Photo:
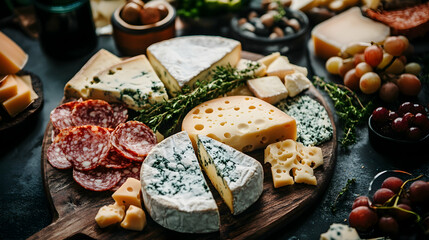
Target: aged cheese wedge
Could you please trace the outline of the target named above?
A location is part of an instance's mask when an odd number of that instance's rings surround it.
[[[205,180],[200,167],[191,142],[187,133],[182,131],[165,139],[153,148],[146,158],[142,165],[141,174],[142,194],[145,206],[149,214],[155,222],[168,229],[180,232],[189,233],[201,233],[214,232],[219,230],[219,214],[216,203]]]
[[[28,59],[28,55],[12,40],[8,37],[2,32],[0,30],[0,75],[14,74],[21,70],[25,65]]]
[[[97,99],[101,99],[110,102],[119,102],[123,103],[129,108],[136,110],[142,109],[154,103],[163,101],[169,98],[168,97],[163,84],[158,77],[147,59],[145,55],[139,55],[109,67],[94,76],[88,87],[88,98]]]
[[[279,57],[281,56],[280,53],[281,52],[273,52],[275,53],[271,53],[271,54],[266,56],[262,58],[257,61],[258,62],[265,65],[267,67],[269,67],[270,64]]]
[[[257,97],[271,104],[275,104],[288,96],[288,91],[283,83],[278,76],[269,76],[265,77],[253,79],[247,81],[247,85],[250,91]]]
[[[31,76],[29,75],[24,75],[22,76],[16,76],[16,77],[21,79],[30,89],[31,93],[31,99],[34,100],[38,98],[39,97],[35,91],[34,90],[32,84]]]
[[[292,73],[294,74],[286,75],[285,78],[285,86],[288,92],[289,97],[294,97],[300,93],[304,90],[309,88],[312,84],[310,81],[304,74],[300,73]]]
[[[120,205],[124,205],[126,209],[127,208],[131,205],[137,206],[137,207],[141,208],[141,185],[140,181],[134,178],[128,178],[122,186],[117,190],[113,193],[112,198]]]
[[[144,211],[140,208],[133,205],[132,205],[127,209],[126,214],[124,219],[121,223],[120,226],[125,229],[137,231],[142,231],[146,225],[147,224],[146,217]]]
[[[65,97],[68,98],[74,97],[75,98],[88,98],[89,88],[94,79],[93,79],[96,74],[109,67],[122,61],[119,58],[106,50],[102,49],[92,56],[89,60],[69,82],[65,85],[64,92]]]
[[[294,73],[295,71],[292,65],[289,61],[287,57],[281,56],[277,58],[268,66],[267,71],[267,75],[270,76],[276,76],[283,80],[286,75]]]
[[[195,82],[208,79],[211,70],[218,66],[230,64],[231,66],[235,67],[240,59],[241,53],[241,45],[238,41],[221,37],[209,36],[186,36],[163,41],[149,46],[147,50],[147,55],[149,60],[160,78],[165,85],[167,89],[172,95],[176,95],[184,86],[188,86],[192,87]]]
[[[2,104],[4,108],[11,117],[14,117],[21,112],[27,108],[33,101],[31,95],[31,90],[23,80],[14,76],[15,82],[16,80],[18,91],[17,89],[17,94],[10,98],[4,101]]]
[[[182,130],[186,130],[189,134],[196,147],[196,134],[205,135],[228,145],[240,151],[247,152],[266,147],[269,144],[286,139],[296,139],[296,123],[294,119],[270,104],[262,100],[255,97],[243,96],[233,96],[214,99],[201,104],[190,111],[185,117],[182,124]]]
[[[7,75],[5,80],[4,81],[0,83],[0,103],[14,96],[18,93],[18,84],[13,75]]]
[[[95,218],[95,220],[97,223],[99,227],[104,228],[111,225],[121,222],[124,217],[125,213],[125,206],[115,203],[115,204],[104,206],[100,208]]]
[[[261,164],[253,158],[229,146],[203,135],[197,135],[198,139],[197,145],[198,147],[198,155],[200,163],[206,174],[221,196],[226,204],[234,215],[241,213],[258,200],[263,190],[263,169]]]
[[[341,48],[355,42],[374,42],[378,43],[383,41],[390,33],[389,27],[383,24],[362,16],[361,11],[359,7],[354,7],[319,24],[312,29],[312,38],[314,46],[314,49],[316,56],[326,59],[332,56],[337,56],[340,52]]]

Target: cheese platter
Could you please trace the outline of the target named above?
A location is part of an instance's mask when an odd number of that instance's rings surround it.
[[[230,238],[239,239],[263,237],[278,230],[306,211],[310,207],[317,202],[327,187],[332,176],[335,164],[337,143],[336,136],[336,131],[332,114],[321,94],[310,84],[308,89],[301,94],[307,96],[321,104],[328,114],[333,133],[329,140],[319,145],[323,156],[323,165],[314,170],[314,175],[317,179],[317,186],[297,184],[274,189],[270,164],[264,164],[264,151],[256,150],[246,153],[262,164],[263,174],[262,194],[257,200],[241,213],[237,215],[232,214],[220,195],[211,183],[207,181],[219,212],[220,220],[219,231],[195,234],[189,233],[181,233],[162,227],[150,217],[147,218],[147,225],[142,232],[128,231],[115,226],[100,228],[94,219],[101,206],[112,204],[111,191],[95,192],[84,189],[74,181],[70,170],[62,170],[55,168],[49,163],[47,154],[52,143],[52,133],[54,128],[51,121],[45,131],[41,157],[45,188],[53,214],[53,223],[32,236],[30,239],[45,238],[54,239],[85,235],[96,239],[109,238],[125,238],[142,239],[146,238],[165,239],[176,237],[199,239],[219,239]],[[256,61],[264,56],[248,52],[241,52],[241,58]],[[146,201],[144,209],[148,213]],[[69,100],[65,98],[63,104]]]

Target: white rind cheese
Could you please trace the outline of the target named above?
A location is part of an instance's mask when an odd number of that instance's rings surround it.
[[[216,203],[205,180],[190,140],[187,133],[183,131],[165,139],[152,149],[146,158],[142,165],[141,172],[142,194],[145,206],[152,219],[162,226],[171,230],[187,233],[201,233],[214,232],[219,230],[219,214]]]
[[[234,215],[241,213],[258,200],[263,190],[263,169],[261,164],[253,158],[235,149],[215,140],[203,135],[198,135],[197,147],[200,164],[208,177]]]
[[[335,223],[330,226],[329,230],[325,233],[321,234],[320,239],[321,240],[359,240],[361,239],[358,234],[356,230],[356,229],[350,227],[344,224],[341,224]]]
[[[195,82],[200,81],[207,81],[211,70],[218,66],[230,64],[231,66],[235,67],[240,59],[241,55],[241,43],[235,40],[220,37],[210,36],[185,36],[171,39],[156,43],[148,47],[147,52],[148,58],[158,75],[165,85],[168,91],[173,95],[181,91],[184,86],[192,87]]]

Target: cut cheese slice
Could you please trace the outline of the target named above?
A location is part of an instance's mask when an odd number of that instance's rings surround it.
[[[263,63],[257,62],[250,60],[244,59],[240,59],[236,67],[238,71],[248,71],[246,74],[250,76],[261,77],[265,75],[266,73],[266,67]],[[256,69],[252,71],[245,70],[247,69],[254,66],[256,67],[257,63],[260,66]]]
[[[359,7],[354,7],[319,24],[312,29],[312,40],[313,40],[315,55],[325,59],[333,56],[337,56],[340,52],[342,48],[354,42],[364,42],[371,43],[369,42],[381,43],[390,33],[389,27],[383,24],[362,16],[361,11]]]
[[[121,222],[124,217],[125,213],[125,206],[116,204],[115,202],[115,204],[110,205],[101,207],[98,212],[95,218],[95,220],[100,228],[104,228],[117,223]]]
[[[273,52],[275,53],[271,53],[271,54],[264,57],[258,60],[259,63],[263,64],[267,67],[269,67],[270,64],[279,57],[281,56],[280,52]]]
[[[238,41],[221,37],[209,36],[185,36],[171,39],[156,43],[148,47],[147,52],[148,58],[158,75],[165,85],[170,94],[174,96],[185,86],[192,87],[196,81],[208,81],[210,73],[216,66],[229,65],[235,67],[240,59],[241,53],[241,45]]]
[[[94,99],[100,99],[109,102],[118,102],[123,103],[129,108],[136,110],[140,110],[148,106],[157,102],[161,102],[169,98],[168,97],[163,84],[158,77],[147,59],[145,55],[139,55],[109,67],[94,76],[92,81],[89,84],[88,90],[89,92],[88,97]]]
[[[122,62],[119,58],[106,50],[102,49],[95,54],[89,60],[69,82],[65,85],[64,92],[65,97],[68,98],[74,97],[77,98],[88,98],[89,90],[90,83],[93,82],[93,79],[96,74],[113,65]]]
[[[147,224],[146,217],[144,211],[140,208],[133,205],[132,205],[127,209],[126,214],[124,219],[121,223],[120,226],[125,229],[137,231],[142,231],[146,225]]]
[[[17,77],[13,76],[17,84],[18,89],[17,94],[3,102],[2,104],[4,108],[8,113],[11,117],[14,117],[21,112],[27,108],[33,101],[31,95],[31,90],[24,81]]]
[[[22,76],[16,76],[16,77],[21,79],[30,89],[31,93],[31,99],[34,100],[38,98],[39,97],[35,91],[34,90],[32,84],[31,76],[29,75],[24,75]]]
[[[219,214],[216,203],[205,180],[201,170],[191,142],[187,133],[182,131],[165,139],[153,148],[147,156],[142,165],[141,174],[142,194],[145,206],[149,214],[155,222],[168,229],[180,232],[191,233],[201,233],[214,232],[219,230]]]
[[[281,56],[277,58],[268,66],[267,71],[267,75],[270,76],[276,76],[283,80],[286,75],[291,74],[295,72],[294,67],[290,63],[287,57],[283,56]]]
[[[18,85],[13,75],[7,75],[5,80],[4,81],[0,83],[0,103],[14,96],[18,93]]]
[[[288,91],[283,83],[278,76],[270,76],[254,79],[248,80],[247,85],[252,93],[257,97],[271,104],[275,104],[288,96]]]
[[[140,181],[134,178],[128,178],[122,186],[117,190],[113,193],[112,197],[115,201],[116,203],[120,205],[124,205],[126,209],[131,205],[137,206],[137,207],[141,208],[141,199],[140,201],[141,196],[140,191],[141,193],[141,185]]]
[[[234,215],[241,213],[258,200],[263,190],[263,169],[261,164],[253,158],[235,149],[215,140],[203,135],[198,135],[198,153],[200,164],[203,168],[206,174],[221,196],[226,204]]]
[[[296,139],[296,124],[295,120],[280,110],[268,103],[255,97],[241,96],[233,96],[214,99],[201,104],[190,111],[185,117],[182,124],[182,130],[186,130],[189,134],[196,147],[196,134],[205,135],[228,145],[240,151],[247,152],[266,147],[269,144],[286,139]]]
[[[25,65],[28,59],[28,55],[12,40],[8,37],[2,32],[0,30],[0,75],[14,74],[21,70]]]
[[[294,97],[300,93],[304,90],[309,88],[312,84],[310,81],[304,74],[300,73],[292,73],[294,74],[286,75],[285,78],[285,86],[288,92],[289,96],[290,97]]]

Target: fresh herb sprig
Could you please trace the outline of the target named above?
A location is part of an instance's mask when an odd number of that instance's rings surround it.
[[[143,122],[154,131],[158,131],[165,136],[172,135],[187,113],[196,106],[204,102],[224,95],[234,89],[245,83],[245,81],[254,77],[253,75],[256,69],[259,68],[259,63],[249,64],[245,70],[238,70],[229,65],[225,66],[218,66],[211,74],[212,78],[209,80],[196,83],[193,89],[187,88],[183,89],[183,92],[173,98],[157,103],[146,109],[140,110],[135,118],[135,120]]]
[[[315,76],[313,80],[314,85],[319,87],[323,89],[329,96],[332,100],[337,114],[344,124],[344,135],[339,141],[342,147],[346,148],[356,142],[356,127],[362,123],[368,118],[371,113],[373,109],[373,105],[371,101],[364,106],[357,95],[351,90],[345,86],[340,84],[331,83],[324,81],[321,77]]]
[[[354,178],[352,179],[348,179],[345,188],[344,186],[338,194],[334,201],[331,205],[331,212],[334,213],[337,211],[336,206],[338,202],[343,196],[345,194],[348,192],[352,184],[354,184],[356,180]]]

